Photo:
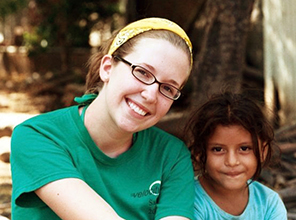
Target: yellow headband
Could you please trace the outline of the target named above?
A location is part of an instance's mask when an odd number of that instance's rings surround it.
[[[146,18],[134,22],[128,25],[122,29],[120,31],[116,36],[112,43],[108,52],[109,55],[111,55],[122,45],[130,39],[141,33],[151,30],[167,30],[172,32],[176,34],[182,38],[186,43],[187,44],[190,51],[191,57],[191,67],[193,62],[192,53],[192,46],[191,42],[189,38],[185,32],[180,26],[173,22],[169,20],[161,18]]]

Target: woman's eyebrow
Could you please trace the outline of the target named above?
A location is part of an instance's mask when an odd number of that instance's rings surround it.
[[[155,68],[151,65],[146,63],[143,63],[139,64],[135,64],[138,65],[146,69],[150,72],[155,76],[157,80],[160,80],[156,77],[155,72],[156,72]],[[164,83],[172,85],[178,88],[179,87],[183,86],[181,85],[179,85],[174,79],[170,79],[165,82],[161,81],[160,82],[160,83]]]

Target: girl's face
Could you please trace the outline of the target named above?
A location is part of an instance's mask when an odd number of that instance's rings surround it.
[[[253,151],[253,145],[250,133],[241,126],[237,125],[226,126],[218,125],[215,130],[212,136],[209,138],[206,152],[207,152],[206,172],[210,179],[203,179],[217,189],[231,191],[245,189],[247,181],[253,177],[257,167],[257,162],[256,157]]]
[[[126,132],[136,132],[145,129],[154,125],[167,113],[173,102],[159,92],[159,85],[157,82],[151,85],[146,85],[138,80],[132,75],[130,66],[122,61],[115,62],[108,56],[102,59],[101,72],[101,77],[104,83],[101,93],[105,96],[105,100],[107,109],[108,117],[114,122],[115,126]],[[159,39],[146,38],[138,41],[133,50],[133,52],[122,58],[133,64],[139,65],[152,73],[156,77],[157,81],[175,86],[176,88],[180,88],[189,76],[190,68],[190,61],[185,52],[165,40]]]

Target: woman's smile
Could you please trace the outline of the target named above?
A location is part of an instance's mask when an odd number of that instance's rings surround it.
[[[130,108],[135,112],[142,116],[144,116],[149,112],[147,111],[142,108],[141,108],[133,102],[129,100],[127,100],[127,103]]]

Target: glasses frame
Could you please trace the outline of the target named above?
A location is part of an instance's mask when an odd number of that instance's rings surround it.
[[[162,83],[158,81],[154,75],[149,71],[143,67],[139,65],[132,64],[132,63],[126,60],[119,56],[115,55],[111,56],[115,59],[116,59],[119,61],[121,61],[126,64],[130,66],[131,68],[131,72],[134,77],[139,81],[146,85],[151,85],[155,83],[158,83],[159,85],[158,89],[161,94],[165,96],[165,97],[175,101],[176,100],[181,96],[181,92],[179,89],[172,85],[166,83]],[[143,69],[152,76],[154,80],[150,83],[148,83],[139,78],[134,74],[134,69],[137,67],[141,68]],[[161,85],[166,85],[175,89],[176,91],[176,95],[173,97],[169,96],[165,94],[161,91]]]

